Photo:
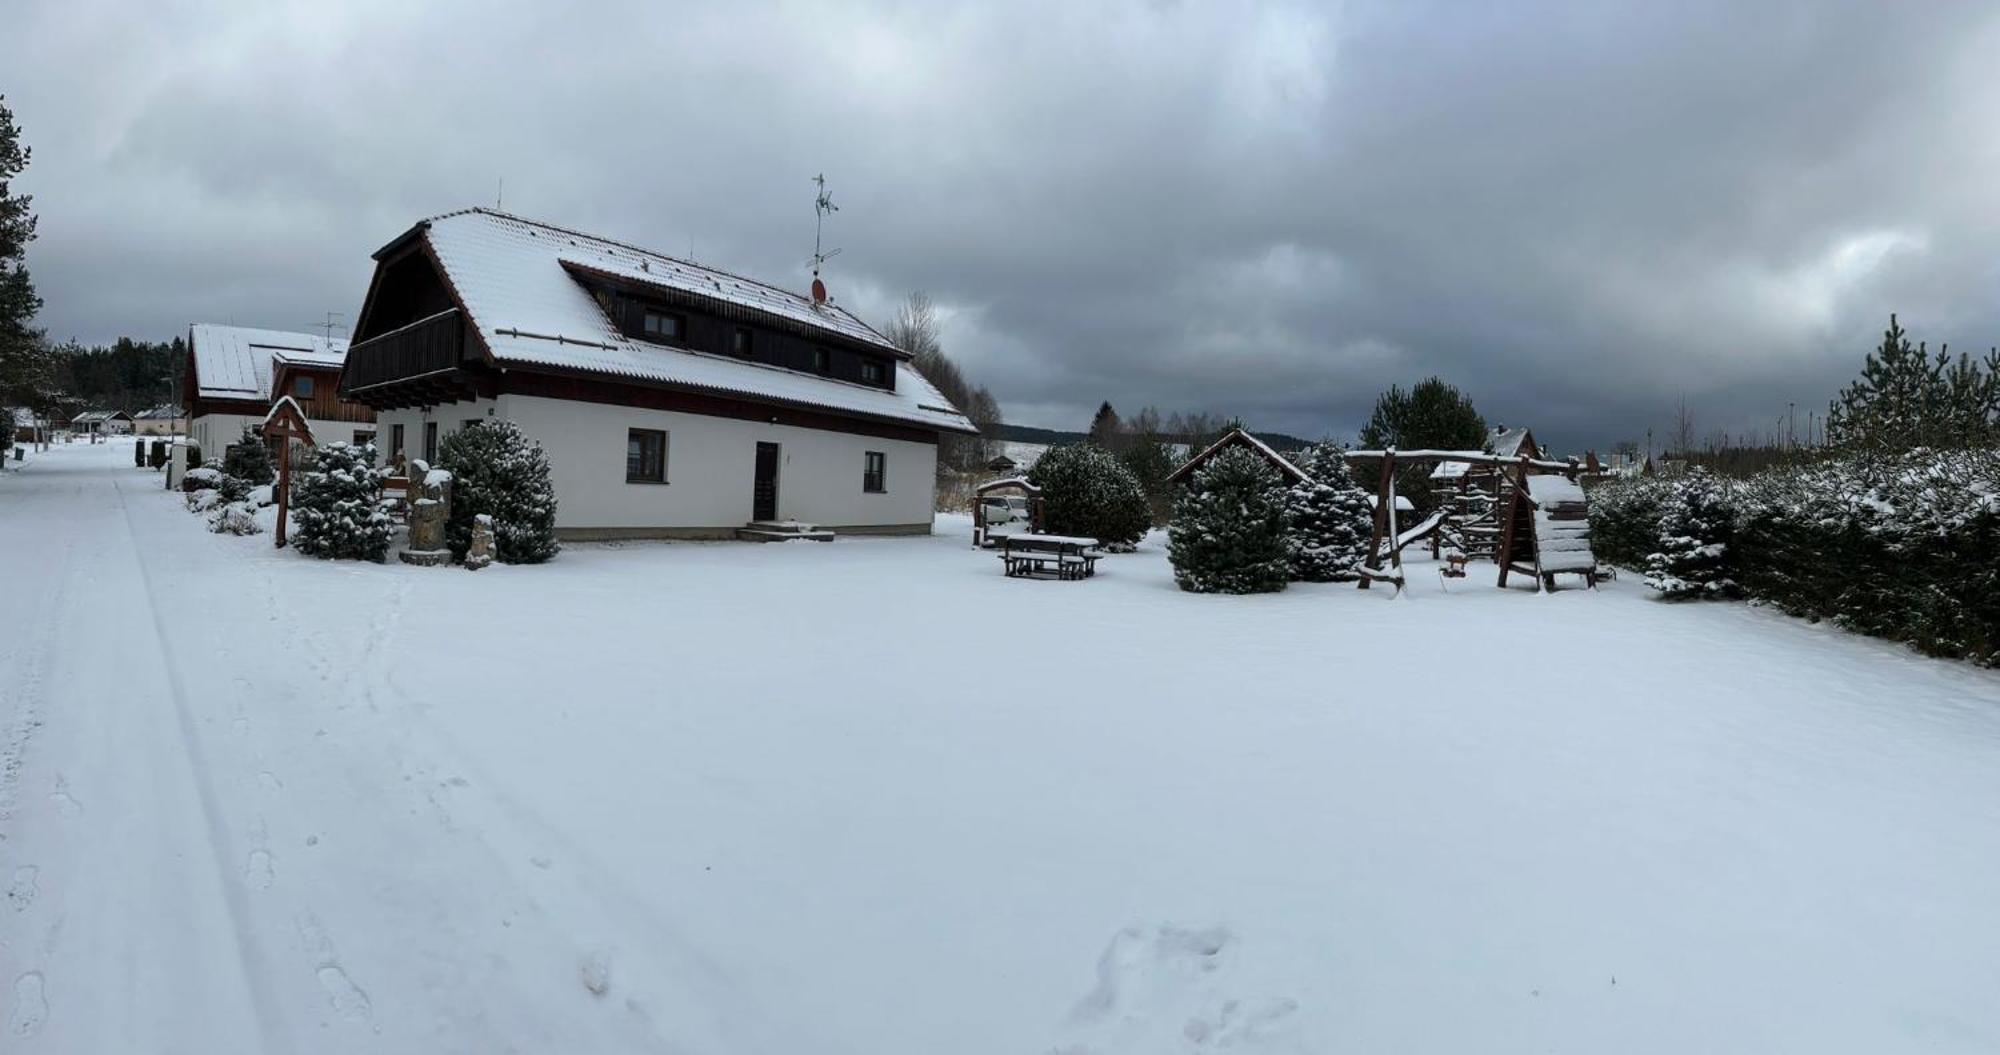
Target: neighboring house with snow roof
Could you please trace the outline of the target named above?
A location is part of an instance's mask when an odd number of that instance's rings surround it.
[[[12,407],[5,411],[7,426],[11,432],[15,441],[21,443],[29,443],[37,441],[50,427],[47,419],[36,414],[30,407]]]
[[[424,220],[382,247],[342,375],[341,394],[376,409],[386,449],[433,461],[443,435],[483,420],[509,420],[546,448],[558,501],[558,532],[569,538],[728,536],[753,521],[795,520],[849,533],[927,533],[932,523],[937,442],[942,433],[977,434],[976,428],[879,333],[836,304],[647,250],[486,209],[472,209]]]
[[[183,396],[189,419],[188,433],[207,458],[220,458],[226,445],[237,442],[244,425],[260,426],[276,398],[290,394],[304,409],[316,435],[326,438],[362,442],[375,434],[373,408],[339,398],[338,383],[348,341],[313,334],[198,323],[189,329],[189,360]]]
[[[72,431],[83,434],[128,435],[133,432],[133,420],[131,415],[121,410],[98,409],[80,413],[71,419],[70,426]]]
[[[181,408],[173,406],[160,406],[141,411],[133,416],[134,432],[139,435],[179,435],[186,431],[187,420],[185,412]]]
[[[1524,456],[1533,459],[1541,459],[1544,455],[1527,427],[1508,428],[1502,424],[1494,428],[1489,436],[1488,446],[1492,453],[1504,457],[1514,458]]]

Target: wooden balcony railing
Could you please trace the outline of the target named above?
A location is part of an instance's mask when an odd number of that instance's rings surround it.
[[[463,359],[465,346],[463,319],[458,309],[452,308],[349,346],[340,385],[341,394],[347,395],[372,386],[439,373],[459,366]]]

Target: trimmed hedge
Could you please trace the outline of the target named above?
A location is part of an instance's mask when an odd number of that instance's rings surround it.
[[[1852,631],[1906,643],[1928,654],[1969,659],[1986,666],[2000,665],[2000,451],[1917,451],[1895,456],[1850,458],[1769,471],[1732,484],[1725,491],[1732,534],[1723,571],[1749,598],[1814,621],[1825,619]],[[1597,553],[1605,561],[1635,567],[1634,544],[1650,531],[1658,538],[1662,513],[1684,482],[1640,480],[1610,484],[1593,492],[1591,518]]]

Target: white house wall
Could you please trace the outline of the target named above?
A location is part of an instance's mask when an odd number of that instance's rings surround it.
[[[558,502],[557,528],[570,537],[667,534],[726,534],[751,521],[756,443],[779,443],[778,516],[842,530],[929,531],[934,505],[936,445],[702,415],[527,396],[501,395],[496,399],[448,404],[426,413],[411,408],[378,413],[378,435],[386,448],[395,424],[404,424],[407,454],[421,457],[423,422],[438,420],[440,441],[468,420],[491,417],[512,420],[547,451]],[[634,428],[664,430],[667,434],[667,484],[627,483],[625,477],[627,431]],[[862,490],[866,451],[885,454],[886,484],[882,494]]]
[[[192,418],[189,436],[201,449],[203,460],[220,460],[224,455],[226,447],[239,441],[243,427],[263,424],[264,415],[213,413]],[[371,423],[307,419],[316,440],[321,442],[352,441],[357,433],[374,433],[376,426]]]

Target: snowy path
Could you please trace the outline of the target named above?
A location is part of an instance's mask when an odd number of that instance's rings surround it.
[[[0,1051],[413,1052],[1077,1052],[1995,1051],[2000,1039],[2000,677],[1739,606],[1661,606],[1630,585],[1541,597],[1425,578],[1403,599],[1329,586],[1245,599],[1179,595],[1156,547],[1107,561],[1083,584],[1009,581],[961,538],[842,540],[829,546],[651,545],[573,547],[549,568],[448,571],[328,564],[206,532],[119,445],[57,449],[0,481]],[[1016,657],[1049,677],[1014,676]]]

